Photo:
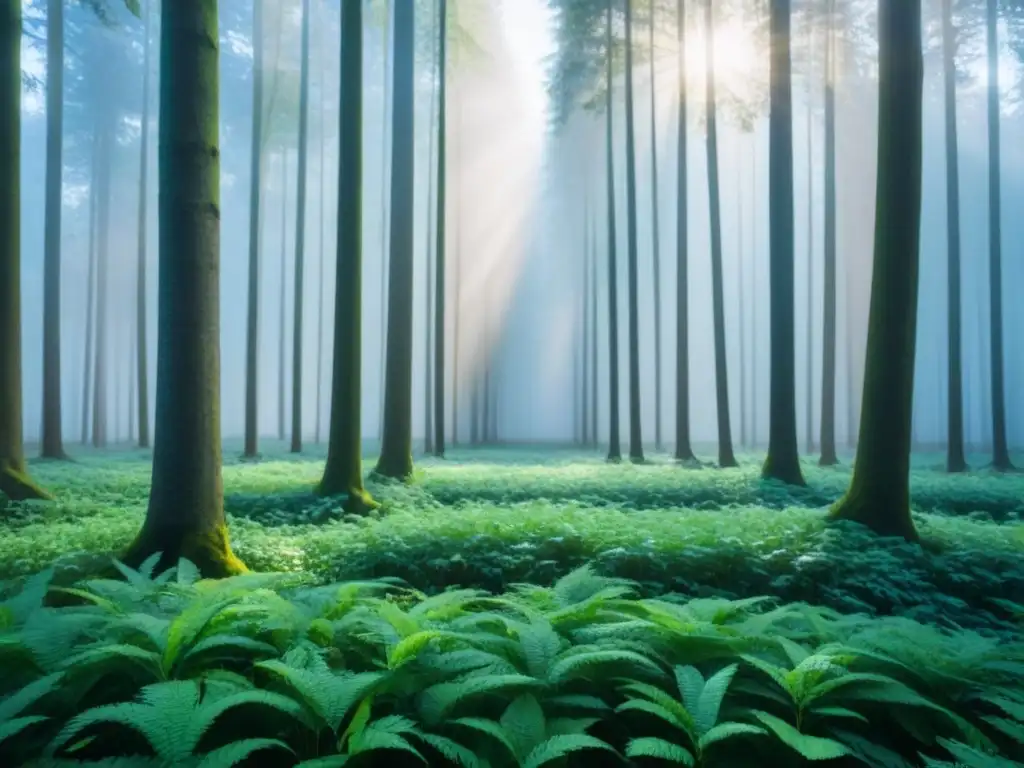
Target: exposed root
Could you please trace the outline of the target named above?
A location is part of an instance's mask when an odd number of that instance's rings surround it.
[[[10,467],[2,467],[0,471],[0,494],[5,496],[12,501],[45,500],[52,500],[53,496],[31,480],[27,473]]]

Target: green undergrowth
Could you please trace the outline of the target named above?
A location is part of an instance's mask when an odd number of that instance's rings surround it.
[[[826,470],[806,465],[809,489],[792,489],[759,480],[756,457],[744,457],[740,470],[685,469],[663,460],[640,466],[607,464],[594,456],[505,450],[455,453],[449,462],[421,461],[414,481],[407,485],[369,480],[369,487],[384,507],[369,518],[342,517],[336,500],[315,498],[311,491],[323,468],[318,455],[296,458],[272,455],[257,463],[239,462],[226,451],[225,490],[234,550],[253,568],[270,571],[305,571],[321,582],[396,576],[427,593],[458,585],[501,592],[514,582],[547,584],[587,562],[602,574],[635,580],[643,595],[674,593],[733,599],[762,594],[824,606],[845,612],[902,616],[937,625],[1012,632],[1018,627],[1017,604],[1024,603],[1024,525],[1016,519],[1024,491],[1021,478],[984,472],[948,476],[936,469],[938,459],[919,457],[912,481],[922,546],[877,539],[855,525],[826,525],[823,509],[848,483],[848,469]],[[148,494],[149,468],[145,454],[87,456],[74,464],[36,463],[32,472],[57,495],[57,502],[11,505],[0,524],[0,578],[14,579],[55,563],[61,584],[94,573],[131,541],[141,523]],[[683,497],[704,502],[689,504],[671,503]]]
[[[637,585],[580,567],[548,586],[513,585],[499,594],[463,589],[428,596],[393,579],[311,586],[295,574],[253,574],[203,582],[190,562],[156,575],[156,555],[135,572],[116,562],[120,579],[86,579],[70,587],[54,587],[52,569],[33,575],[0,606],[0,764],[33,768],[68,766],[211,768],[329,768],[364,765],[513,768],[681,765],[703,768],[799,768],[813,764],[833,768],[1011,768],[1024,758],[1024,642],[936,628],[901,618],[873,618],[759,598],[738,601],[672,596],[641,600]]]

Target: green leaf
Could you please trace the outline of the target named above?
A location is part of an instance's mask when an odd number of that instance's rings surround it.
[[[49,720],[47,716],[26,716],[5,721],[0,723],[0,744],[16,736],[31,726]]]
[[[388,668],[393,669],[413,659],[435,639],[442,637],[446,634],[435,630],[427,630],[417,632],[405,637],[388,651]]]
[[[699,711],[699,702],[700,696],[705,686],[705,679],[698,669],[692,666],[677,666],[674,670],[676,682],[682,701],[687,710],[696,718]]]
[[[660,667],[649,659],[637,653],[629,651],[604,650],[576,653],[563,657],[552,665],[549,671],[549,680],[555,684],[588,674],[593,674],[595,667],[625,666],[637,669],[643,669],[660,676],[662,672]]]
[[[416,737],[432,747],[450,762],[465,768],[482,768],[484,764],[473,751],[453,740],[439,735],[419,732]]]
[[[253,738],[233,742],[217,749],[203,756],[195,768],[232,768],[249,757],[256,752],[267,749],[282,749],[290,752],[294,752],[287,744],[277,739]]]
[[[705,734],[717,723],[722,703],[731,682],[738,668],[738,664],[733,664],[724,668],[708,679],[698,699],[696,712],[693,713],[698,734]]]
[[[451,725],[464,727],[489,736],[503,745],[508,751],[511,757],[516,758],[516,748],[501,725],[495,721],[484,718],[465,717],[452,720]]]
[[[760,711],[754,711],[753,715],[766,726],[785,744],[808,760],[815,761],[835,759],[849,754],[849,749],[843,744],[832,739],[822,738],[801,733],[790,724],[770,714]]]
[[[547,727],[546,718],[542,708],[536,697],[530,694],[522,694],[510,703],[501,716],[500,724],[514,748],[514,754],[522,760],[544,741]]]
[[[615,754],[615,750],[605,742],[585,734],[554,736],[536,747],[529,755],[523,763],[523,768],[536,768],[573,753],[587,749],[599,749]]]
[[[721,741],[727,740],[742,736],[755,736],[766,735],[765,731],[760,727],[743,723],[725,722],[716,725],[702,735],[699,742],[699,748],[702,753],[712,745]]]
[[[463,681],[439,683],[425,690],[421,697],[421,711],[428,722],[437,722],[444,718],[448,712],[467,700],[482,695],[496,693],[506,693],[539,687],[540,683],[535,678],[517,674],[475,676]]]
[[[633,738],[629,743],[626,750],[626,756],[632,759],[639,758],[653,758],[680,765],[689,766],[695,766],[693,755],[683,747],[662,739],[651,737]]]

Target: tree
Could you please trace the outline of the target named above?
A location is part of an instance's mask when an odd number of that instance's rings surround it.
[[[206,578],[245,572],[245,566],[231,551],[224,514],[221,472],[219,300],[220,180],[218,121],[219,74],[218,15],[216,0],[176,0],[161,4],[161,72],[159,134],[159,292],[159,321],[156,422],[151,494],[144,526],[125,557],[126,564],[136,567],[153,553],[160,552],[163,566],[174,565],[181,556],[194,562]]]
[[[989,190],[989,236],[990,340],[993,441],[993,468],[999,471],[1013,470],[1007,442],[1004,361],[1004,338],[1002,280],[1001,174],[999,61],[998,56],[998,0],[987,0],[986,16],[987,63]]]
[[[912,407],[917,316],[922,169],[923,59],[921,45],[921,5],[917,2],[897,3],[879,2],[879,107],[875,239],[867,349],[859,440],[852,480],[846,495],[831,509],[831,517],[861,522],[880,534],[915,539],[916,533],[910,513],[909,482]]]
[[[677,261],[676,312],[677,355],[676,374],[676,445],[675,458],[680,461],[695,461],[690,439],[689,368],[688,235],[688,164],[687,160],[688,144],[687,140],[688,110],[686,47],[686,0],[678,0],[677,14],[679,106],[677,142],[677,240],[676,257]]]
[[[443,457],[445,452],[445,349],[446,327],[445,319],[446,299],[446,215],[447,211],[446,190],[447,160],[447,61],[448,7],[447,0],[439,0],[438,21],[438,52],[437,56],[438,82],[437,88],[438,104],[436,199],[434,297],[435,302],[434,317],[434,412],[433,425],[435,430],[433,444],[435,456]]]
[[[392,478],[408,478],[412,472],[411,429],[413,301],[414,104],[415,51],[414,46],[415,11],[413,0],[394,0],[394,42],[393,85],[389,279],[384,423],[380,456],[376,468],[377,473]]]
[[[791,13],[790,0],[770,0],[771,53],[771,98],[769,136],[770,314],[771,354],[769,448],[762,472],[764,477],[798,485],[804,484],[799,461],[796,418],[795,365],[794,217],[791,52],[790,54]]]
[[[353,514],[377,506],[364,488],[362,469],[361,402],[362,350],[362,217],[363,51],[363,3],[346,2],[341,5],[342,30],[341,49],[339,163],[336,258],[334,345],[330,428],[327,461],[317,492],[323,495],[346,495],[345,509]]]
[[[148,194],[149,184],[148,180],[149,158],[151,53],[151,8],[153,0],[145,3],[144,22],[143,102],[141,119],[139,196],[138,207],[138,254],[136,282],[136,348],[135,352],[137,396],[138,444],[140,448],[150,448],[149,421],[149,401],[147,331],[147,292]]]
[[[649,58],[651,89],[650,107],[651,159],[652,231],[653,299],[654,327],[654,364],[655,414],[655,448],[660,452],[662,445],[661,430],[662,426],[661,407],[662,403],[661,391],[662,379],[661,354],[662,350],[661,337],[660,240],[659,199],[657,147],[656,73],[655,66],[655,50],[654,39],[656,15],[656,0],[650,0],[649,13]]]
[[[250,193],[249,220],[246,375],[244,448],[243,455],[252,459],[258,455],[258,392],[259,324],[260,249],[260,216],[261,212],[263,137],[263,0],[253,0],[253,81],[250,169]]]
[[[291,452],[297,453],[302,451],[302,376],[303,354],[304,269],[306,216],[310,66],[310,0],[302,0],[301,60],[298,155],[294,280],[294,307],[292,356],[292,397]]]
[[[722,468],[737,466],[732,445],[730,419],[725,328],[720,193],[718,162],[717,112],[714,61],[714,20],[711,0],[707,0],[705,7],[707,137],[706,141],[710,211],[713,310],[719,464]]]
[[[49,497],[29,476],[22,446],[22,400],[20,278],[21,243],[20,230],[21,87],[21,0],[3,0],[0,4],[0,178],[3,182],[0,186],[0,492],[15,501]]]
[[[947,257],[948,332],[948,417],[947,470],[952,473],[964,471],[968,468],[964,454],[962,364],[961,244],[956,89],[956,33],[952,16],[952,0],[942,0],[942,40],[945,113]]]
[[[636,172],[633,81],[632,0],[626,0],[625,21],[625,98],[626,120],[626,178],[627,200],[627,249],[629,305],[628,309],[629,335],[630,428],[630,459],[636,463],[644,462],[641,421],[639,341],[638,295],[637,215],[636,188]]]
[[[605,112],[606,153],[607,231],[609,373],[609,436],[608,461],[621,461],[619,398],[618,298],[617,238],[615,192],[612,79],[613,59],[613,0],[607,0],[606,17],[605,61],[607,82]]]
[[[41,453],[44,458],[59,459],[66,458],[63,446],[62,427],[60,326],[61,316],[61,252],[63,172],[64,24],[64,0],[48,0],[47,65],[47,130],[44,255],[43,362],[43,421],[41,443]]]

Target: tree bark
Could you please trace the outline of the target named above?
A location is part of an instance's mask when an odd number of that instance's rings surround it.
[[[436,190],[434,157],[435,153],[436,133],[434,118],[436,113],[438,92],[436,87],[431,89],[431,96],[427,130],[429,134],[427,161],[428,170],[426,212],[425,266],[424,271],[426,287],[424,327],[424,454],[429,455],[434,454],[433,409],[432,388],[433,332],[434,328],[433,317],[434,298],[433,267],[433,238],[436,219],[432,219]],[[433,35],[431,71],[431,77],[436,76],[438,65],[438,34]],[[436,15],[438,10],[435,2],[435,23],[440,23]]]
[[[921,5],[915,2],[879,4],[879,107],[875,245],[860,437],[850,489],[831,511],[832,517],[858,521],[882,535],[916,539],[916,533],[910,513],[909,482],[912,407],[917,317],[921,199],[923,59],[921,45]]]
[[[148,220],[150,101],[151,63],[151,3],[146,3],[144,13],[143,101],[141,121],[138,223],[138,256],[136,282],[136,310],[135,369],[137,400],[138,447],[145,449],[150,448],[147,320],[148,250]]]
[[[990,333],[993,467],[998,471],[1009,471],[1013,469],[1007,442],[1005,394],[1002,274],[1001,180],[1000,115],[1000,95],[998,41],[998,0],[987,0],[986,28],[987,32],[988,98],[989,210],[990,263],[989,267],[990,309]]]
[[[331,411],[328,453],[323,476],[316,490],[321,495],[346,495],[345,509],[353,514],[378,506],[364,489],[362,467],[361,400],[362,358],[362,195],[363,159],[362,155],[363,127],[363,4],[348,2],[341,5],[342,22],[339,138],[336,261]]]
[[[44,261],[43,350],[43,415],[41,441],[41,454],[44,458],[65,459],[62,431],[61,365],[61,267],[63,130],[64,0],[47,0],[47,126]]]
[[[947,471],[953,473],[962,472],[967,469],[964,447],[963,418],[962,352],[961,243],[956,88],[956,56],[957,39],[952,17],[952,0],[942,0],[943,24],[943,67],[945,106],[945,124],[948,280],[947,285],[948,307],[948,416]]]
[[[770,403],[769,447],[762,471],[763,477],[795,485],[804,485],[799,459],[796,418],[795,340],[793,330],[795,326],[793,138],[792,131],[791,0],[770,0],[771,66],[769,173],[770,269]]]
[[[677,272],[676,298],[677,308],[676,328],[677,340],[676,390],[676,461],[695,461],[691,445],[690,434],[689,371],[688,232],[688,110],[686,46],[686,0],[678,0],[677,10],[679,106],[677,144],[677,245],[676,250]]]
[[[123,560],[133,568],[158,551],[164,568],[176,564],[180,556],[191,560],[207,578],[245,572],[245,566],[231,551],[224,514],[221,468],[219,270],[220,227],[218,105],[219,59],[216,0],[176,0],[162,4],[159,164],[160,191],[159,200],[159,321],[156,423],[151,495],[144,526]]]
[[[281,156],[282,177],[281,218],[281,241],[279,313],[278,326],[279,331],[278,344],[278,439],[284,442],[286,431],[286,403],[287,399],[285,370],[286,364],[287,308],[286,304],[287,292],[287,221],[288,199],[288,147],[283,145]]]
[[[811,77],[813,65],[813,20],[808,9],[808,19],[807,116],[807,249],[806,298],[807,316],[805,326],[806,371],[805,418],[806,451],[810,452],[814,451],[813,420],[813,380],[814,358],[813,341],[814,301],[814,184],[813,165],[814,161],[813,88]]]
[[[86,300],[85,334],[81,414],[81,444],[88,445],[90,437],[90,424],[91,388],[93,377],[94,356],[93,352],[96,269],[97,220],[98,198],[97,180],[99,157],[99,133],[94,122],[90,159],[88,257]]]
[[[584,200],[582,266],[582,313],[581,322],[582,332],[580,341],[581,365],[579,380],[581,396],[581,444],[585,447],[589,447],[591,442],[590,427],[590,388],[589,384],[590,362],[590,288],[591,278],[589,253],[590,249],[590,204],[589,193],[585,193]]]
[[[302,449],[302,393],[304,289],[304,274],[307,184],[310,69],[310,0],[302,0],[301,60],[298,153],[294,273],[293,339],[292,346],[292,372],[291,453],[299,453]]]
[[[412,0],[394,0],[394,40],[391,171],[390,243],[385,404],[381,451],[376,468],[378,475],[401,479],[410,478],[413,468],[411,442],[413,303],[414,107],[415,52],[414,47],[415,8]]]
[[[381,138],[380,195],[380,211],[381,218],[380,241],[381,254],[380,269],[380,319],[379,370],[378,385],[381,391],[385,388],[386,368],[386,341],[388,314],[389,243],[388,243],[390,212],[388,208],[388,149],[389,129],[393,132],[393,95],[392,91],[395,43],[392,37],[393,11],[391,7],[393,0],[383,0],[384,16],[383,45],[383,113]],[[379,437],[383,440],[385,402],[383,396],[380,400],[378,416]]]
[[[660,452],[662,448],[662,392],[662,342],[660,264],[660,238],[659,193],[657,149],[656,78],[654,46],[654,37],[656,14],[655,0],[651,0],[650,5],[649,33],[651,94],[650,105],[651,164],[652,224],[652,244],[654,340],[655,436],[655,450]]]
[[[826,52],[824,149],[825,155],[824,184],[825,208],[824,233],[824,276],[822,386],[819,465],[824,466],[837,466],[835,419],[836,415],[836,361],[837,357],[836,326],[837,308],[836,304],[837,284],[836,249],[836,154],[835,87],[836,76],[835,27],[835,0],[829,0],[826,28]]]
[[[445,400],[446,282],[446,152],[447,140],[446,131],[447,93],[447,0],[439,0],[438,61],[438,109],[436,207],[434,280],[435,284],[434,337],[434,454],[443,458],[445,451]]]
[[[644,459],[641,418],[639,329],[636,176],[636,162],[633,81],[632,0],[626,0],[625,21],[625,56],[626,165],[627,215],[627,248],[629,305],[628,310],[629,334],[630,428],[630,459],[635,463],[642,463]]]
[[[607,457],[609,461],[616,462],[621,461],[619,397],[618,288],[616,206],[615,193],[613,110],[613,13],[614,0],[608,0],[606,11],[606,102],[605,106],[606,160],[606,193],[608,293],[609,384],[609,444]]]
[[[98,107],[103,113],[99,118],[99,160],[97,168],[97,236],[95,328],[95,347],[92,422],[92,445],[97,448],[105,448],[107,443],[107,350],[109,341],[107,329],[109,276],[108,272],[109,250],[112,152],[114,115],[109,112],[110,106],[104,105]]]
[[[725,327],[719,170],[718,163],[717,110],[714,64],[714,27],[712,5],[709,0],[705,7],[706,71],[707,137],[707,155],[710,210],[713,307],[719,466],[724,467],[738,466],[733,451],[731,434]]]
[[[259,450],[259,354],[260,350],[259,315],[260,294],[261,206],[263,161],[263,95],[264,85],[263,0],[254,0],[253,29],[253,57],[252,128],[250,158],[250,180],[248,264],[247,328],[244,457],[257,458]]]

